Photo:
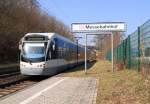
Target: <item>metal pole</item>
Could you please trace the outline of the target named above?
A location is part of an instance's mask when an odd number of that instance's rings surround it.
[[[87,34],[85,34],[85,75],[87,71]]]
[[[79,62],[79,55],[78,57],[79,51],[79,39],[83,37],[73,37],[76,38],[77,48],[77,66]]]
[[[78,38],[77,40],[77,66],[78,64]]]
[[[114,73],[114,69],[113,60],[113,54],[114,56],[113,51],[113,33],[111,33],[111,46],[112,58],[112,70]]]

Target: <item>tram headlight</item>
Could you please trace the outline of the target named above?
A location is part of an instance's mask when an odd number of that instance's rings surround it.
[[[45,64],[43,64],[43,68],[45,68]]]
[[[26,66],[24,64],[20,64],[22,65],[20,66],[24,68]]]
[[[45,64],[41,64],[36,66],[39,68],[45,68]]]

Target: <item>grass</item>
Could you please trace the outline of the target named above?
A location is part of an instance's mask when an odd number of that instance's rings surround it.
[[[112,72],[111,69],[111,63],[107,61],[99,61],[95,63],[90,63],[88,66],[89,70],[88,68],[87,74],[84,73],[84,66],[81,66],[65,72],[63,75],[63,76],[72,77],[95,77],[98,79],[98,83],[97,88],[98,89],[97,96],[97,104],[150,104],[150,80],[142,79],[140,73],[134,70],[124,70]]]

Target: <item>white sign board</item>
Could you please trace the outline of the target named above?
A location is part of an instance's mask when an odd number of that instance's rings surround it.
[[[76,32],[77,33],[78,32],[83,33],[81,32],[86,33],[96,32],[109,31],[125,31],[126,29],[126,27],[125,23],[121,22],[116,22],[110,23],[112,22],[105,22],[107,23],[103,22],[105,23],[73,23],[72,26],[72,32]]]

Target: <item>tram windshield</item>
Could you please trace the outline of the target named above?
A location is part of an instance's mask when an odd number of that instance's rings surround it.
[[[44,61],[45,59],[45,44],[43,43],[24,43],[23,48],[22,56],[24,57],[22,57],[23,61],[35,62]]]

